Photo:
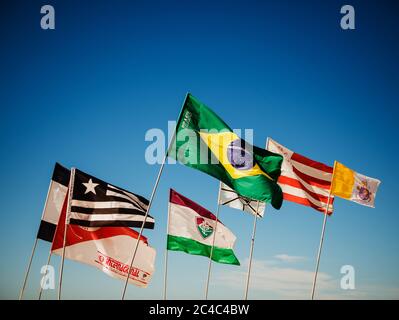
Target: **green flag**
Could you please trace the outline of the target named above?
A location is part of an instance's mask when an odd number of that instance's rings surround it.
[[[252,199],[271,203],[276,210],[281,207],[283,198],[281,189],[276,182],[281,173],[282,156],[264,149],[249,145],[235,134],[228,125],[211,110],[192,95],[188,94],[185,101],[184,106],[176,127],[176,135],[168,155],[185,165],[204,172],[221,181],[236,191],[239,195]]]

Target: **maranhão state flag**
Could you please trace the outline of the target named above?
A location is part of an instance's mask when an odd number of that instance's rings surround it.
[[[66,197],[69,183],[70,175],[70,170],[69,170],[58,163],[56,163],[53,172],[43,213],[37,235],[37,238],[45,241],[52,242],[60,216],[63,204]]]
[[[147,239],[142,236],[140,240],[133,266],[129,271],[130,264],[132,257],[132,250],[135,246],[138,240],[138,233],[129,227],[86,227],[75,225],[67,224],[65,248],[65,258],[86,264],[97,268],[112,277],[125,280],[129,273],[129,283],[134,284],[140,287],[147,287],[154,271],[154,265],[156,253],[155,249],[149,246]],[[52,247],[52,253],[59,255],[63,255],[64,234],[68,197],[66,197],[56,231]]]
[[[376,194],[380,183],[380,180],[368,177],[358,173],[351,169],[336,161],[335,161],[333,178],[332,181],[331,193],[342,198],[370,207],[374,207]]]
[[[196,203],[171,189],[170,191],[169,210],[169,220],[167,240],[167,250],[182,251],[190,254],[210,257],[214,237],[214,245],[212,255],[212,260],[219,263],[238,265],[240,264],[233,251],[234,244],[236,239],[235,235],[219,220],[210,212]]]
[[[311,207],[319,211],[325,213],[332,179],[333,168],[322,163],[310,159],[292,151],[273,140],[269,137],[266,149],[278,153],[282,155],[284,159],[281,169],[281,174],[278,179],[278,183],[282,188],[284,200]],[[328,210],[328,215],[332,214],[334,197],[331,195]]]
[[[199,170],[221,181],[234,190],[240,195],[247,198],[271,203],[274,208],[279,209],[283,200],[281,188],[277,183],[283,158],[278,154],[251,145],[239,137],[223,120],[204,104],[190,94],[188,94],[184,103],[183,109],[176,127],[176,136],[172,143],[168,155],[186,166]]]

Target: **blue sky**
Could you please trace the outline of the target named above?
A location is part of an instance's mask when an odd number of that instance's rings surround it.
[[[254,130],[254,144],[263,147],[268,136],[299,153],[330,165],[336,159],[361,173],[382,180],[376,200],[376,208],[372,209],[337,198],[334,213],[327,223],[325,243],[320,268],[320,287],[316,297],[342,299],[399,298],[399,219],[396,200],[398,175],[396,167],[398,130],[399,43],[398,6],[391,1],[350,1],[356,12],[356,30],[344,31],[339,26],[341,1],[108,1],[14,1],[1,4],[0,141],[1,145],[0,172],[1,225],[0,240],[0,299],[16,299],[39,222],[54,162],[58,161],[66,166],[73,166],[114,184],[149,197],[159,166],[145,163],[144,152],[149,143],[144,140],[145,132],[152,128],[167,129],[167,122],[176,118],[185,95],[189,91],[213,109],[232,128]],[[312,209],[286,202],[279,212],[268,206],[266,216],[258,224],[254,255],[253,280],[249,296],[254,299],[309,298],[313,272],[323,216]],[[163,271],[168,189],[172,187],[211,210],[216,210],[218,182],[209,176],[180,165],[167,165],[151,213],[157,220],[155,231],[144,231],[157,251],[156,272],[149,288],[143,290],[129,285],[127,299],[157,299],[162,297]],[[222,208],[220,218],[237,235],[236,254],[242,263],[242,267],[213,265],[209,298],[239,299],[243,297],[246,265],[249,251],[252,217],[236,210]],[[124,284],[88,266],[66,261],[62,296],[68,299],[119,299]],[[169,298],[203,299],[208,259],[172,252],[169,256]],[[27,298],[36,298],[40,278],[39,269],[46,261],[49,245],[40,242],[26,293]],[[40,7],[45,4],[54,4],[57,30],[45,31],[40,28]],[[356,270],[356,289],[348,292],[340,289],[340,267],[351,264]],[[56,298],[53,291],[45,294],[46,299]],[[58,270],[59,258],[54,257],[53,265]]]

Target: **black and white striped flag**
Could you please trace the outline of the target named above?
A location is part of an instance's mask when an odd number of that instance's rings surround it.
[[[73,187],[73,192],[69,217],[69,223],[82,226],[89,227],[120,226],[135,227],[141,227],[148,207],[149,201],[143,197],[112,185],[76,169],[75,172]],[[154,218],[148,215],[143,228],[154,229]]]

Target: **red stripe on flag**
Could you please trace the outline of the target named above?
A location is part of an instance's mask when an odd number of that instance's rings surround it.
[[[297,168],[293,167],[292,167],[295,174],[307,183],[313,186],[315,186],[329,190],[331,185],[331,181],[328,181],[316,178],[312,176],[310,176],[298,170]]]
[[[216,216],[208,210],[191,200],[178,193],[174,190],[170,188],[170,202],[179,205],[184,206],[190,208],[200,215],[200,216],[213,220],[217,220],[220,224],[220,220],[216,219]]]
[[[67,224],[66,244],[64,245],[68,246],[87,241],[99,240],[112,237],[124,235],[138,240],[139,233],[132,229],[127,227],[111,227],[89,228],[73,225]],[[51,250],[53,251],[59,249],[63,247],[64,240],[64,236],[66,213],[67,210],[68,196],[66,196],[57,226],[53,241]],[[141,236],[141,240],[148,245],[147,237]]]
[[[328,197],[311,191],[298,180],[295,179],[290,177],[284,176],[280,176],[278,180],[278,183],[288,185],[302,190],[306,193],[313,197],[315,199],[321,202],[326,203],[327,203],[328,199]]]
[[[297,203],[303,205],[311,207],[323,213],[325,212],[325,208],[320,207],[314,204],[310,201],[308,199],[292,195],[292,194],[283,193],[283,196],[284,200],[285,200]],[[332,209],[330,209],[328,213],[328,215],[331,215],[332,213]]]
[[[293,153],[291,157],[292,160],[296,161],[313,168],[329,173],[333,174],[333,167],[328,166],[324,164],[310,159],[306,157],[296,153]]]

